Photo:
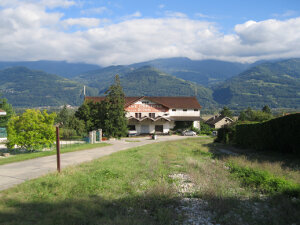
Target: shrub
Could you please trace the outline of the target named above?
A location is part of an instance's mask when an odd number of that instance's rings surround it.
[[[201,125],[200,134],[211,135],[213,130],[215,129],[211,127],[207,124],[201,121],[200,124]]]
[[[275,176],[266,171],[260,170],[255,169],[247,167],[242,167],[231,162],[226,164],[228,165],[230,171],[234,176],[242,181],[243,185],[255,188],[264,193],[269,193],[274,194],[278,193],[285,194],[291,197],[300,197],[300,185],[290,182],[283,178]]]
[[[232,125],[225,126],[219,129],[218,128],[218,133],[217,137],[215,141],[218,142],[227,144],[230,143],[234,143],[235,139],[236,125],[234,124],[230,124]]]
[[[235,142],[238,146],[248,148],[253,148],[259,150],[269,150],[288,153],[299,153],[300,145],[300,114],[298,113],[270,120],[262,123],[248,124],[242,124],[236,125]]]

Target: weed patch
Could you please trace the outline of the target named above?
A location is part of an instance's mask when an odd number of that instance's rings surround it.
[[[273,175],[266,171],[259,170],[247,167],[241,167],[234,163],[229,163],[225,164],[229,167],[230,171],[234,176],[242,181],[243,185],[256,188],[258,190],[264,193],[272,194],[276,194],[280,193],[285,194],[291,197],[300,197],[300,185],[291,182],[283,178],[277,177]]]

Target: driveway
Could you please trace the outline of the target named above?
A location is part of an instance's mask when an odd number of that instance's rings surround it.
[[[0,167],[0,191],[9,188],[26,181],[27,180],[33,179],[46,174],[52,172],[56,170],[56,155],[51,156],[43,157],[29,160],[2,165]],[[159,142],[176,140],[188,138],[184,136],[158,136],[158,140],[153,140],[148,137],[132,138],[126,138],[119,140],[113,140],[106,142],[112,144],[112,145],[100,148],[85,150],[74,152],[65,153],[61,155],[61,169],[71,165],[78,164],[102,157],[120,151],[135,147]]]

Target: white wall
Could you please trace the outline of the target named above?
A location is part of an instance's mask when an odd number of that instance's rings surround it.
[[[133,121],[129,121],[128,125],[135,125],[137,133],[138,134],[142,133],[141,132],[141,129],[142,125],[148,125],[149,127],[149,133],[154,133],[155,131],[155,125],[163,125],[163,133],[168,133],[175,125],[174,121],[166,121],[164,120],[152,122],[153,121],[145,120],[147,121],[137,122]]]
[[[172,111],[172,109],[170,109],[169,112],[170,116],[191,116],[195,117],[200,116],[200,110],[196,111],[193,110],[195,109],[187,109],[187,111],[183,111],[183,109],[176,109],[176,111]]]

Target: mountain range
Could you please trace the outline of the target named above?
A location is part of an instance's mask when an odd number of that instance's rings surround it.
[[[0,71],[0,91],[9,101],[14,106],[47,106],[67,104],[80,105],[83,98],[82,93],[83,85],[87,85],[87,95],[103,95],[114,79],[115,74],[119,74],[125,94],[129,96],[139,95],[158,96],[197,96],[200,103],[204,108],[218,108],[226,105],[233,109],[240,109],[249,107],[260,108],[264,105],[268,105],[273,108],[300,108],[300,59],[281,60],[269,62],[257,62],[253,64],[246,64],[226,62],[214,60],[191,60],[187,58],[172,58],[168,59],[160,59],[128,65],[101,67],[89,64],[48,61],[26,62],[28,68],[10,65],[5,62],[0,62],[0,68],[7,68]]]
[[[54,106],[66,104],[79,105],[82,103],[83,96],[82,92],[83,88],[83,84],[52,74],[49,74],[42,71],[34,71],[24,67],[13,67],[0,71],[0,92],[14,107],[26,107],[49,106]],[[88,87],[88,94],[93,95],[97,94],[97,90]]]
[[[81,63],[71,63],[64,61],[48,61],[42,60],[40,61],[27,61],[5,62],[0,62],[0,70],[12,67],[26,67],[32,70],[41,70],[48,73],[53,74],[59,75],[66,78],[71,78],[87,71],[94,70],[102,68],[101,67],[97,65]]]

